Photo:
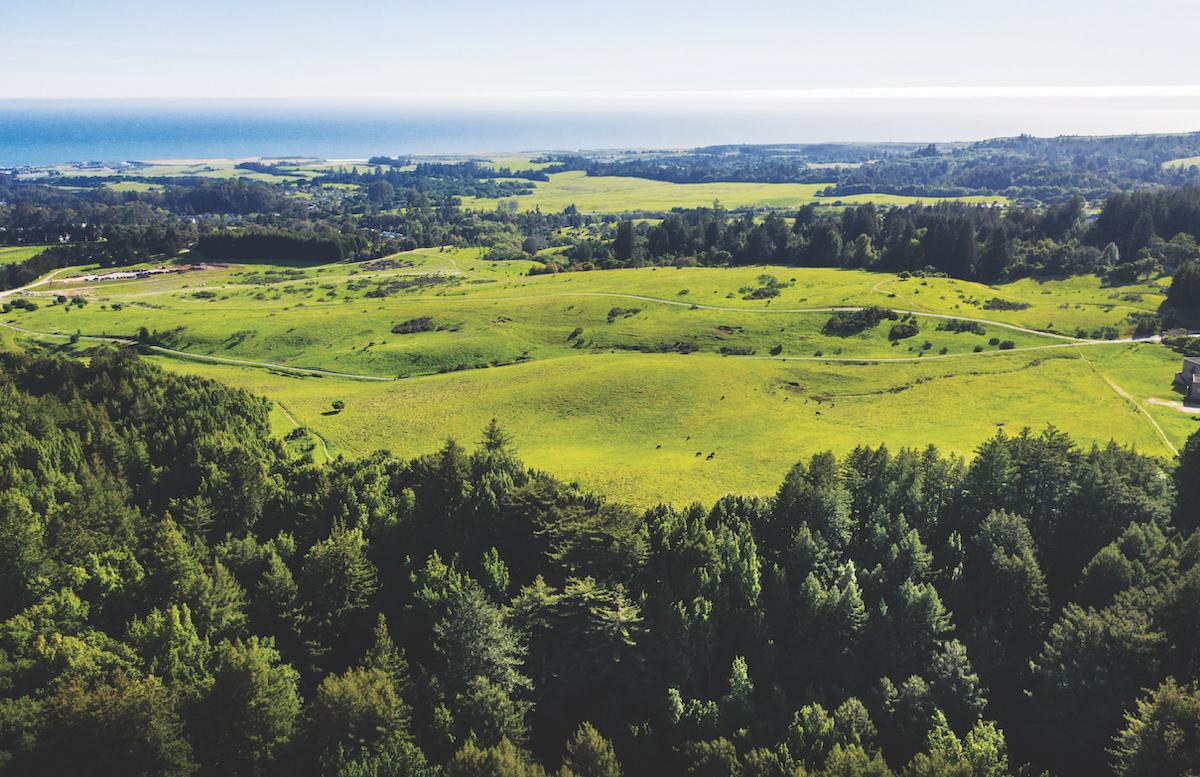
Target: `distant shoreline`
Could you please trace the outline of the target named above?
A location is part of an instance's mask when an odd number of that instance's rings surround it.
[[[0,167],[164,159],[303,157],[330,159],[364,159],[376,155],[472,154],[542,150],[567,151],[627,148],[676,148],[723,144],[859,142],[958,142],[1027,134],[1043,137],[1070,135],[1155,134],[1200,130],[1200,97],[930,97],[906,99],[855,98],[851,96],[794,103],[738,100],[690,105],[669,103],[664,107],[626,105],[607,112],[601,103],[587,108],[577,98],[569,108],[522,99],[510,106],[484,101],[478,106],[434,107],[393,102],[176,100],[0,100]]]

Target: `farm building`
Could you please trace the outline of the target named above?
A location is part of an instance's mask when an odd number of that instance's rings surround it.
[[[1176,375],[1175,382],[1183,385],[1186,399],[1200,400],[1200,358],[1184,358],[1182,371]]]

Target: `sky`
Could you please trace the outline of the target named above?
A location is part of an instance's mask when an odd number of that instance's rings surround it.
[[[815,90],[900,89],[918,87],[1103,87],[1200,86],[1200,54],[1191,42],[1200,14],[1195,0],[1097,0],[1012,0],[994,4],[943,0],[828,2],[802,0],[672,1],[592,0],[553,2],[547,0],[431,2],[210,0],[186,4],[147,0],[10,0],[5,3],[5,39],[0,51],[0,98],[295,98],[464,97],[516,93],[554,100],[566,94],[681,93],[757,92],[802,94]]]
[[[55,99],[98,111],[96,100],[182,100],[209,107],[216,100],[245,113],[317,108],[330,114],[363,105],[401,110],[598,114],[659,117],[672,131],[648,136],[647,143],[806,142],[837,140],[972,140],[1024,132],[1038,135],[1200,131],[1200,50],[1191,43],[1200,13],[1196,0],[1011,0],[1000,4],[952,0],[825,0],[619,0],[410,2],[406,0],[210,0],[192,5],[153,0],[5,0],[0,16],[5,34],[0,47],[0,124],[33,101],[56,111]],[[572,130],[564,140],[628,145],[641,129],[602,137]],[[686,121],[704,124],[689,135]]]

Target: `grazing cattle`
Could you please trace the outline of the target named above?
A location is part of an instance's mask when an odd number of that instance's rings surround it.
[[[685,441],[690,441],[690,435],[685,438]]]
[[[724,400],[725,398],[725,396],[724,395],[719,399]]]
[[[706,460],[710,460],[714,458],[715,456],[715,452],[709,454],[706,458]]]
[[[662,446],[657,444],[656,449],[661,449]]]
[[[817,415],[821,415],[821,412],[819,411],[815,411],[816,416]]]
[[[701,456],[702,454],[702,452],[698,452],[694,455],[697,457]]]

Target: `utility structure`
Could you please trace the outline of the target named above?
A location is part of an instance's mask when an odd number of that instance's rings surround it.
[[[1183,361],[1183,370],[1175,375],[1175,383],[1183,385],[1186,400],[1200,400],[1200,358],[1186,357]]]

